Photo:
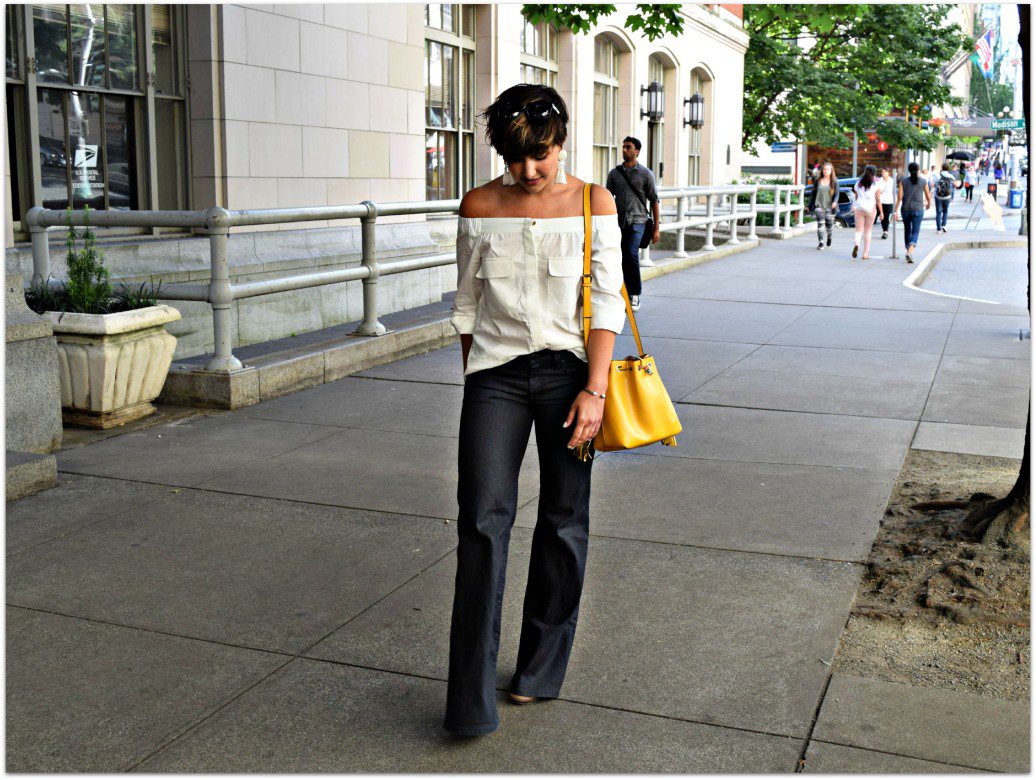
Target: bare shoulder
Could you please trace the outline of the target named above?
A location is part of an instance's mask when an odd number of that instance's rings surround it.
[[[495,211],[498,201],[498,195],[493,191],[496,180],[470,190],[462,198],[459,210],[459,216],[466,218],[484,218],[492,215]]]
[[[611,215],[617,213],[615,201],[611,193],[605,188],[594,183],[591,187],[591,213],[594,215]]]

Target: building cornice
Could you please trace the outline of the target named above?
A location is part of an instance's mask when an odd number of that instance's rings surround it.
[[[683,4],[680,13],[689,24],[685,25],[707,36],[734,48],[743,54],[747,51],[751,36],[742,28],[718,15],[709,12],[699,5],[695,4]]]

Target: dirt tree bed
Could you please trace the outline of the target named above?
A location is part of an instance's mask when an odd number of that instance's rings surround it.
[[[1005,495],[1014,483],[1021,461],[910,449],[895,486],[836,658],[835,668],[841,672],[914,685],[944,688],[1010,700],[1028,700],[1030,685],[1030,546],[1028,538],[1009,548],[980,545],[959,532],[968,509],[985,500]]]

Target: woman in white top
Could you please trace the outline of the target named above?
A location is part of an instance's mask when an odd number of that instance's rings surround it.
[[[875,180],[876,170],[875,165],[867,165],[863,175],[854,186],[855,199],[853,207],[855,214],[855,237],[852,257],[857,258],[862,237],[863,241],[863,259],[869,259],[869,253],[872,229],[876,218],[881,216],[881,204],[877,197],[879,190]]]
[[[512,702],[521,703],[559,696],[575,632],[587,551],[591,462],[577,460],[573,448],[593,438],[600,428],[615,337],[625,323],[621,239],[614,200],[602,186],[592,187],[591,328],[588,346],[584,348],[581,315],[584,231],[583,182],[564,174],[568,111],[557,91],[543,85],[519,84],[504,91],[483,113],[489,142],[505,161],[505,175],[467,193],[461,202],[457,244],[458,280],[452,323],[460,335],[465,377],[459,441],[457,572],[452,616],[445,728],[452,733],[474,736],[493,732],[499,724],[496,702],[496,664],[508,542],[517,507],[518,475],[532,429],[535,425],[540,477],[540,490],[516,667],[510,685]]]
[[[881,213],[882,239],[886,239],[888,234],[889,222],[893,212],[893,207],[895,200],[896,190],[895,181],[892,176],[890,168],[881,168],[881,177],[877,182],[880,194]]]

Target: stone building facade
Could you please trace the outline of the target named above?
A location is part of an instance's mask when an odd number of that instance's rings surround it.
[[[726,182],[739,172],[743,59],[747,44],[739,5],[684,5],[685,33],[650,42],[623,26],[634,5],[621,6],[587,35],[526,24],[517,4],[334,4],[44,5],[7,6],[6,246],[8,270],[31,276],[31,258],[23,218],[29,206],[129,209],[259,209],[449,199],[502,173],[502,163],[485,142],[476,114],[503,89],[522,80],[554,84],[570,108],[569,169],[578,177],[602,183],[628,133],[645,140],[643,162],[651,164],[662,186]],[[250,227],[232,231],[230,257],[233,278],[243,282],[359,263],[359,228],[354,220]],[[357,320],[362,303],[358,281],[237,301],[235,344],[246,344]],[[97,230],[114,278],[182,281],[208,278],[207,239],[166,228]],[[378,256],[386,258],[435,253],[452,244],[453,222],[441,218],[379,218]],[[453,269],[430,269],[382,279],[379,294],[384,313],[436,301],[453,287]],[[211,326],[206,304],[177,303],[183,314],[177,358],[211,350]],[[687,100],[696,93],[704,100],[704,126],[687,126]],[[662,89],[662,116],[643,117],[649,89]],[[60,277],[63,235],[52,229],[54,271]]]

